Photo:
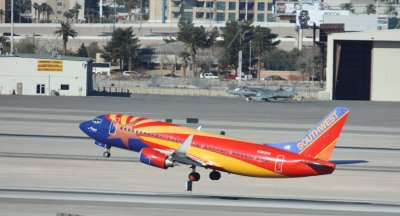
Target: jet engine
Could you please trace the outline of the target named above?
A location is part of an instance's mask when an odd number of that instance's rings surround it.
[[[140,162],[144,163],[145,164],[164,169],[166,169],[169,167],[173,167],[174,165],[174,161],[170,158],[169,158],[167,154],[160,152],[151,148],[143,148],[140,152],[139,159],[140,157]]]

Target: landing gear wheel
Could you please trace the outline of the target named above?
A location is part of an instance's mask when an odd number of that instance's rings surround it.
[[[212,171],[209,175],[209,176],[211,180],[219,180],[221,177],[221,173],[217,171],[213,170],[215,171]]]
[[[110,151],[105,151],[103,154],[104,159],[105,158],[109,158],[111,155]]]
[[[194,181],[199,181],[200,179],[200,174],[196,172],[191,172],[193,173],[190,173],[188,178],[190,179],[188,180],[193,182]]]
[[[248,97],[249,98],[246,98],[247,103],[248,102],[251,102],[252,100],[252,99]]]

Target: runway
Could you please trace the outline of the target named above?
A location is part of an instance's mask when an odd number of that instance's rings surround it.
[[[0,96],[0,215],[54,215],[61,212],[85,215],[174,215],[178,214],[191,215],[205,214],[210,215],[228,214],[233,215],[294,215],[398,215],[400,201],[399,180],[400,174],[400,126],[399,103],[353,102],[346,101],[271,103],[247,103],[235,98],[207,98],[133,95],[129,98],[81,97],[22,97]],[[198,117],[203,130],[214,132],[225,131],[227,135],[263,143],[296,140],[314,125],[335,106],[350,106],[351,113],[331,160],[364,160],[369,162],[350,165],[340,165],[332,175],[297,179],[263,179],[224,174],[219,182],[208,180],[208,170],[201,169],[202,180],[194,185],[194,194],[184,193],[184,184],[189,171],[187,166],[174,167],[166,171],[147,166],[138,162],[137,153],[112,148],[112,159],[102,159],[102,151],[76,127],[78,123],[104,113],[114,112],[133,114],[163,120],[170,117],[178,124],[185,124],[185,117]]]

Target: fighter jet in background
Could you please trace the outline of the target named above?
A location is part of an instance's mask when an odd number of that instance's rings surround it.
[[[228,90],[226,92],[233,95],[236,95],[245,97],[248,102],[253,101],[260,101],[269,102],[273,99],[276,100],[282,98],[288,99],[292,99],[295,95],[295,88],[294,86],[290,86],[287,90],[285,90],[281,88],[277,90],[275,90],[264,88],[253,88],[245,86],[234,89]]]

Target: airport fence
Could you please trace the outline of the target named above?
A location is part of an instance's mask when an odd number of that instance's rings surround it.
[[[151,87],[127,87],[109,86],[107,87],[103,86],[98,88],[94,90],[98,92],[115,93],[131,94],[154,95],[163,95],[186,96],[197,96],[220,97],[236,97],[229,94],[224,90],[212,89],[200,89],[178,88],[173,88]],[[298,91],[294,99],[298,100],[305,99],[318,99],[318,91]]]

